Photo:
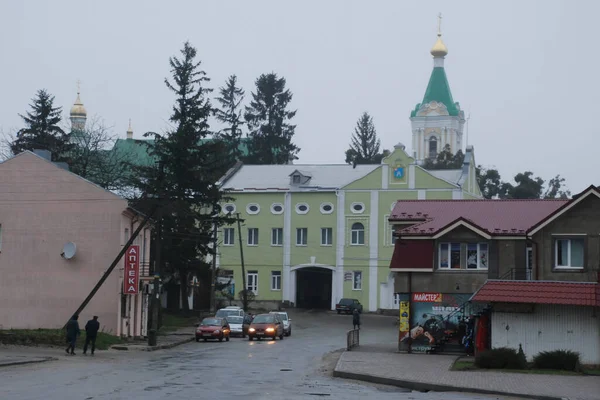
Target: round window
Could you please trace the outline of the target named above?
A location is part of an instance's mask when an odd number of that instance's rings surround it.
[[[283,209],[281,205],[276,205],[273,207],[273,211],[277,212],[281,212]]]
[[[248,214],[258,214],[260,211],[260,207],[259,205],[255,203],[252,203],[247,205],[246,210]]]
[[[309,208],[308,204],[304,203],[297,203],[295,207],[297,213],[300,214],[307,214],[309,210]]]
[[[320,207],[320,210],[322,214],[330,214],[333,212],[334,208],[333,204],[331,203],[325,202],[327,203],[322,203]]]
[[[351,211],[354,213],[361,213],[363,212],[365,208],[364,204],[359,202],[356,202],[351,204]]]
[[[355,204],[353,207],[354,210],[357,211],[362,211],[363,207],[361,204]]]
[[[232,213],[236,211],[235,205],[231,204],[227,204],[223,209],[224,209],[226,213]]]
[[[253,212],[257,212],[258,210],[258,206],[254,205],[250,205],[252,206],[249,206],[249,210]]]
[[[271,212],[274,214],[282,214],[284,209],[283,205],[279,203],[273,203],[271,206]]]
[[[298,210],[302,212],[306,212],[308,209],[309,208],[305,205],[299,205],[298,208]]]
[[[332,210],[332,206],[328,204],[327,204],[323,206],[323,210],[327,212],[331,211]]]

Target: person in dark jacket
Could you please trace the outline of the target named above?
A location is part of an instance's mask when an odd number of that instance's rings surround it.
[[[93,316],[93,319],[88,321],[85,326],[86,336],[85,345],[84,343],[83,352],[84,356],[87,352],[88,346],[91,342],[91,355],[94,355],[95,347],[96,340],[98,331],[99,331],[100,325],[98,321],[98,316]]]
[[[354,329],[360,329],[360,315],[357,309],[354,309],[353,314],[353,323]]]
[[[80,334],[80,330],[78,320],[78,316],[76,313],[68,322],[66,326],[66,342],[70,345],[66,349],[67,354],[75,355],[74,351],[76,343],[77,338]]]

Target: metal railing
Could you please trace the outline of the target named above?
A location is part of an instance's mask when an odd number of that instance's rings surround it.
[[[347,332],[347,349],[349,352],[352,348],[360,346],[359,345],[359,331],[358,329],[354,329]]]
[[[520,268],[511,269],[497,279],[504,280],[517,280],[521,281],[525,280],[528,281],[533,279],[532,273],[532,269]]]

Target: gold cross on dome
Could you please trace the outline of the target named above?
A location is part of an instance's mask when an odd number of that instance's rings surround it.
[[[442,15],[440,12],[438,15],[438,35],[441,36],[441,27]]]
[[[81,81],[79,79],[76,81],[77,87],[77,92],[79,95],[80,91],[80,87]]]

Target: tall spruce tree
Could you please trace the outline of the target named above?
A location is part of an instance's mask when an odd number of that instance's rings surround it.
[[[372,117],[365,111],[358,120],[353,134],[351,140],[350,147],[346,152],[346,163],[351,164],[355,166],[359,164],[379,164],[385,155],[382,151],[380,154],[380,141],[378,138]]]
[[[37,90],[36,97],[32,98],[31,110],[24,115],[19,114],[26,126],[18,131],[15,139],[11,144],[11,150],[14,155],[27,150],[41,149],[50,151],[52,154],[53,161],[68,161],[67,153],[72,146],[69,142],[69,135],[64,132],[59,126],[61,119],[62,107],[53,107],[54,101],[54,96],[50,95],[45,89]]]
[[[163,207],[162,232],[162,271],[167,275],[171,275],[179,281],[181,290],[181,303],[184,309],[188,308],[187,296],[192,273],[203,275],[209,266],[205,263],[206,255],[212,253],[212,223],[220,223],[213,212],[203,212],[207,210],[218,210],[218,205],[222,199],[222,193],[216,183],[221,169],[223,146],[222,142],[205,140],[210,134],[208,119],[213,111],[207,95],[212,90],[204,86],[209,79],[200,67],[201,62],[196,60],[197,50],[187,41],[181,51],[181,58],[170,57],[172,80],[165,79],[165,84],[177,96],[170,119],[174,126],[173,130],[164,134],[150,133],[145,136],[154,136],[154,144],[150,152],[162,167],[136,167],[140,177],[137,187],[149,197],[140,201],[147,206],[158,197]]]
[[[217,137],[224,142],[227,153],[229,158],[228,163],[230,165],[241,159],[242,155],[241,145],[243,120],[241,106],[245,93],[243,89],[237,86],[237,79],[236,75],[232,75],[228,79],[225,86],[219,88],[220,97],[215,98],[221,106],[215,110],[215,115],[218,121],[222,122],[226,126],[218,133]]]
[[[247,122],[249,131],[248,156],[244,158],[245,162],[251,164],[285,164],[295,158],[300,149],[291,142],[295,132],[296,125],[290,124],[290,120],[296,115],[297,110],[291,111],[287,108],[293,96],[290,90],[285,88],[286,84],[285,78],[279,78],[275,72],[261,75],[255,82],[256,92],[252,93],[252,102],[246,107],[245,118]]]

